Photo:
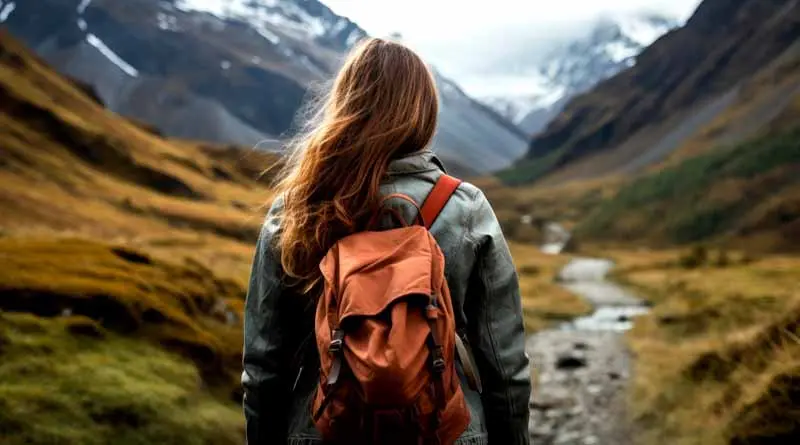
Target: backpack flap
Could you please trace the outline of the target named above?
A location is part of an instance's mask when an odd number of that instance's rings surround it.
[[[317,338],[320,351],[328,350],[335,334],[341,332],[345,333],[343,356],[352,372],[361,383],[365,403],[409,404],[426,383],[417,377],[428,365],[428,351],[426,342],[431,332],[425,317],[425,311],[437,286],[442,283],[432,276],[433,256],[438,255],[438,261],[444,261],[441,252],[433,250],[426,230],[419,226],[380,232],[365,232],[341,240],[321,264],[328,294],[322,299],[317,315]],[[331,303],[336,306],[336,316],[330,316]]]

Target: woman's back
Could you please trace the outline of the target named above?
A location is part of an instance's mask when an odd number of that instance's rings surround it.
[[[376,203],[388,194],[401,193],[421,204],[445,169],[432,152],[424,149],[433,134],[429,130],[422,137],[410,125],[410,135],[399,140],[384,165],[366,165],[370,179],[355,175],[349,178],[314,177],[322,186],[305,184],[306,188],[284,187],[281,196],[273,205],[263,229],[254,261],[245,317],[244,385],[248,443],[288,443],[299,445],[322,443],[310,413],[311,401],[319,382],[318,362],[314,358],[314,306],[320,287],[317,263],[337,239],[363,229],[364,221],[377,211]],[[471,184],[463,183],[447,203],[430,230],[445,256],[445,275],[450,290],[457,329],[471,347],[483,386],[481,395],[467,386],[463,371],[459,371],[471,418],[469,425],[457,443],[470,444],[528,444],[530,381],[517,276],[498,222],[485,196]],[[357,170],[366,166],[356,156],[333,154],[330,161]],[[393,200],[392,205],[410,221],[416,217],[414,207]],[[364,199],[358,210],[342,208]],[[409,149],[408,140],[421,141],[416,149]],[[299,162],[294,174],[301,175],[303,162]],[[308,150],[324,151],[324,147],[309,146]],[[300,183],[299,176],[294,176],[289,185]],[[430,112],[415,115],[429,118]],[[386,101],[372,104],[373,109]],[[326,218],[334,222],[325,226]]]
[[[530,372],[525,351],[525,337],[517,275],[507,244],[493,210],[482,192],[472,184],[463,183],[445,206],[430,230],[445,255],[445,273],[455,310],[458,332],[465,336],[475,358],[483,388],[481,395],[470,389],[463,378],[465,392],[474,417],[466,433],[470,440],[464,443],[484,443],[486,430],[491,432],[491,443],[504,444],[527,443],[530,393]],[[422,202],[446,168],[431,151],[424,151],[393,161],[389,166],[389,179],[382,189],[383,193],[401,193],[409,196],[417,202]],[[414,217],[414,210],[400,203],[407,219]]]

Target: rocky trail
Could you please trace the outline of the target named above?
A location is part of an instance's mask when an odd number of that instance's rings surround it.
[[[622,334],[631,327],[633,318],[648,310],[636,297],[606,278],[613,266],[611,260],[576,258],[566,265],[557,278],[565,288],[584,298],[595,306],[592,315],[572,320],[553,329],[540,332],[530,337],[527,344],[527,350],[533,365],[534,386],[531,402],[530,430],[533,443],[537,445],[622,445],[631,444],[631,436],[625,413],[625,391],[630,374],[630,359]]]

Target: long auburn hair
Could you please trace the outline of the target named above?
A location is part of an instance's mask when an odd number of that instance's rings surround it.
[[[307,121],[305,130],[289,146],[289,156],[276,185],[276,195],[283,198],[281,228],[277,241],[283,271],[290,284],[306,295],[321,283],[320,262],[328,250],[341,238],[365,229],[368,222],[379,208],[381,198],[379,188],[392,159],[424,149],[434,137],[439,106],[435,82],[431,72],[418,55],[402,44],[384,39],[371,38],[361,41],[348,55],[315,116]]]

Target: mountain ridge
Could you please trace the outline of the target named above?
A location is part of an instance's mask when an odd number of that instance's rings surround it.
[[[735,88],[786,51],[800,37],[800,5],[792,0],[772,0],[761,2],[744,0],[733,2],[705,0],[682,28],[671,32],[659,39],[641,54],[636,65],[599,84],[593,89],[572,99],[546,129],[532,140],[525,160],[506,177],[514,176],[513,182],[531,182],[582,166],[581,178],[621,172],[623,163],[622,157],[640,157],[642,161],[629,172],[635,172],[662,160],[696,132],[716,118],[733,104],[748,99]],[[592,159],[614,155],[616,166],[611,161],[603,171],[592,172],[600,164]],[[648,155],[652,147],[657,147],[652,156]],[[671,130],[686,127],[677,132]]]
[[[4,25],[65,74],[92,85],[110,109],[154,126],[168,136],[279,149],[283,140],[297,130],[296,113],[319,86],[330,80],[340,63],[345,49],[367,34],[352,21],[334,14],[320,2],[287,0],[239,1],[213,4],[211,11],[195,9],[189,1],[130,0],[123,3],[112,0],[45,0],[47,9],[23,2],[7,18]],[[461,92],[452,89],[443,93],[442,101],[451,104],[442,108],[434,149],[450,162],[454,173],[463,177],[506,167],[524,153],[527,140],[516,129]]]

